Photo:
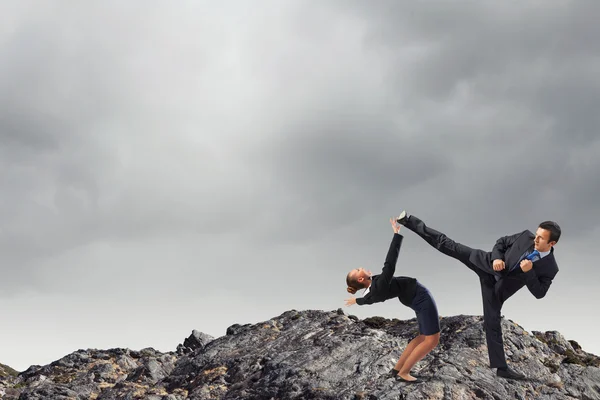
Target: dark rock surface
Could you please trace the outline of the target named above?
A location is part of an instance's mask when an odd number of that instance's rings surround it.
[[[506,353],[510,367],[528,376],[526,381],[512,381],[495,377],[495,371],[489,368],[481,316],[454,316],[441,319],[442,331],[440,345],[415,367],[414,371],[426,380],[422,383],[412,384],[395,381],[389,373],[406,344],[417,334],[416,320],[400,321],[375,317],[362,320],[340,311],[289,311],[273,319],[256,324],[232,325],[225,336],[216,339],[195,330],[174,352],[162,353],[150,348],[139,351],[124,349],[98,350],[80,350],[46,366],[33,366],[16,376],[0,376],[0,394],[3,399],[139,399],[162,400],[203,399],[544,399],[600,399],[600,358],[583,351],[576,342],[567,340],[557,332],[527,332],[510,320],[503,320]]]
[[[209,343],[215,339],[213,337],[203,333],[196,330],[193,330],[192,334],[184,340],[183,344],[177,345],[177,352],[179,355],[186,354],[190,352],[201,350]]]

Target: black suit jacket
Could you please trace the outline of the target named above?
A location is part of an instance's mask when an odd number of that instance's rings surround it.
[[[524,231],[510,236],[505,236],[498,239],[491,252],[486,252],[482,250],[475,250],[471,253],[470,261],[483,270],[492,270],[493,259],[501,259],[505,261],[504,276],[495,283],[495,293],[502,303],[523,287],[526,286],[535,297],[540,299],[545,296],[554,278],[559,270],[554,255],[554,248],[551,248],[550,254],[534,262],[531,270],[525,273],[518,267],[514,270],[509,272],[510,268],[517,263],[524,252],[533,249],[535,235],[529,230]]]
[[[401,234],[395,233],[388,251],[381,274],[373,276],[370,290],[364,297],[356,299],[356,304],[361,305],[371,304],[385,301],[392,298],[397,297],[403,305],[410,307],[416,291],[416,278],[401,276],[395,277],[394,274],[399,253],[403,238]]]

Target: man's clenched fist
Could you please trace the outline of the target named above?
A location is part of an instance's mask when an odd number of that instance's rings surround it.
[[[505,269],[505,263],[504,261],[500,259],[497,259],[493,261],[493,267],[494,271],[500,271],[504,269]]]

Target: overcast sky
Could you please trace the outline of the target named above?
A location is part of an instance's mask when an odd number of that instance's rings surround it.
[[[564,232],[554,251],[560,270],[545,298],[537,301],[525,288],[506,302],[502,313],[528,330],[555,330],[600,355],[596,332],[600,274],[594,253],[599,235],[600,105],[600,3],[559,1],[493,2],[330,1],[192,2],[40,2],[18,0],[0,3],[0,316],[0,362],[21,371],[33,364],[44,365],[81,348],[148,347],[171,352],[194,328],[218,338],[234,323],[258,323],[292,309],[344,310],[360,317],[414,318],[414,313],[397,301],[345,309],[345,275],[359,265],[380,272],[393,233],[387,219],[404,208],[461,243],[491,251],[497,237],[535,228],[543,219],[557,220]],[[442,316],[483,313],[478,278],[459,262],[441,255],[410,231],[406,235],[395,275],[415,276],[432,291]]]

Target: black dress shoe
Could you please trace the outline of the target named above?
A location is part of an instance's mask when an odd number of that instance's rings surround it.
[[[508,379],[520,380],[524,380],[527,379],[526,376],[522,375],[511,369],[507,367],[506,369],[497,368],[497,376],[502,377]]]
[[[400,214],[396,219],[396,222],[401,225],[403,225],[406,223],[408,216],[408,214],[405,209]]]

